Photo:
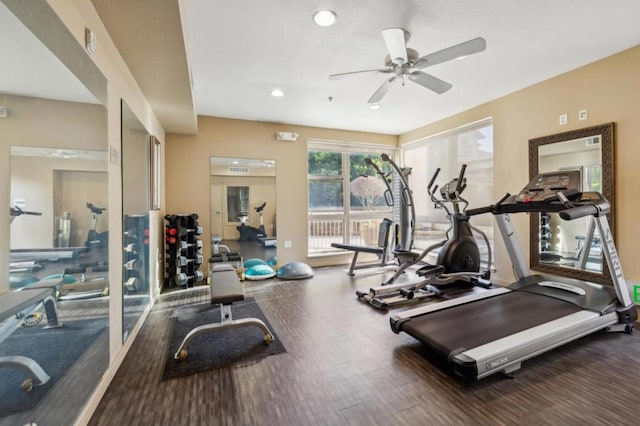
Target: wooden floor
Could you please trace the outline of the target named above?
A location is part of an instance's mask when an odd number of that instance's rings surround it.
[[[470,384],[452,376],[432,361],[421,344],[406,334],[396,335],[389,328],[389,312],[382,312],[360,302],[354,295],[355,289],[366,290],[382,281],[383,274],[365,270],[352,279],[339,268],[318,269],[312,280],[288,282],[273,280],[245,283],[245,294],[255,297],[288,351],[253,363],[202,373],[184,378],[161,382],[170,318],[176,306],[207,300],[206,288],[198,288],[162,295],[152,311],[92,419],[91,425],[467,425],[639,425],[637,402],[640,384],[640,334],[598,333],[528,361],[513,380],[497,375]]]

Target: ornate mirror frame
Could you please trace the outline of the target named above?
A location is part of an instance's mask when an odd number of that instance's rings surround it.
[[[531,179],[538,173],[539,159],[539,146],[596,136],[601,136],[601,155],[602,193],[611,205],[611,210],[607,217],[615,242],[615,205],[614,166],[614,151],[615,139],[614,122],[601,125],[550,135],[529,140],[529,174]],[[548,263],[541,262],[539,250],[539,236],[540,214],[530,214],[530,267],[535,270],[597,283],[612,285],[610,273],[608,266],[603,258],[603,267],[601,273],[553,265]]]

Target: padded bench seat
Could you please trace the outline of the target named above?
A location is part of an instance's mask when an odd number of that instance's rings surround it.
[[[194,328],[186,335],[174,355],[174,359],[180,360],[184,360],[188,353],[186,349],[192,339],[199,335],[212,332],[242,327],[253,326],[259,327],[264,332],[264,341],[268,344],[273,342],[275,338],[263,321],[257,318],[247,318],[236,320],[232,320],[231,306],[233,302],[243,301],[245,297],[242,289],[242,285],[233,267],[228,264],[218,264],[210,268],[210,300],[212,305],[221,305],[221,321],[216,323],[202,325]]]
[[[58,282],[52,281],[41,282],[17,291],[0,293],[0,322],[4,322],[0,328],[0,344],[16,330],[22,323],[27,314],[37,309],[41,302],[44,306],[47,319],[48,327],[58,327],[62,325],[58,321],[57,308],[55,300],[55,293]],[[43,385],[49,381],[50,377],[34,359],[24,356],[17,355],[0,357],[0,368],[7,367],[20,370],[26,377],[21,386],[24,391],[28,392],[35,386]]]
[[[352,259],[347,275],[353,276],[356,269],[361,269],[373,267],[381,267],[391,265],[395,263],[389,261],[389,238],[393,221],[387,217],[379,224],[377,246],[354,245],[341,243],[332,243],[331,247],[354,252]],[[359,253],[364,253],[375,254],[378,258],[378,262],[357,265],[357,261]]]
[[[224,305],[239,301],[243,301],[245,298],[241,284],[233,267],[228,264],[220,264],[214,266],[210,271],[210,297],[212,305],[219,304],[223,304]]]

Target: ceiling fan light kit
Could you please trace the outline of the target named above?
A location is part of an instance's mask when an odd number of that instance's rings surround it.
[[[400,28],[392,28],[381,31],[388,53],[384,62],[385,68],[349,72],[329,75],[329,79],[337,79],[363,73],[370,73],[391,74],[374,93],[367,102],[371,104],[376,104],[382,100],[397,79],[403,83],[408,80],[441,95],[452,88],[452,84],[420,70],[424,68],[464,57],[484,51],[486,47],[486,41],[480,37],[458,44],[424,56],[420,57],[417,51],[406,46],[410,36],[409,32]]]

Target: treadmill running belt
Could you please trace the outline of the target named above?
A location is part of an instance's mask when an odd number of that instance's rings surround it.
[[[465,350],[470,349],[582,310],[579,306],[564,301],[536,294],[514,291],[474,302],[456,306],[455,309],[446,309],[411,318],[401,325],[401,330],[419,340],[446,358]]]

